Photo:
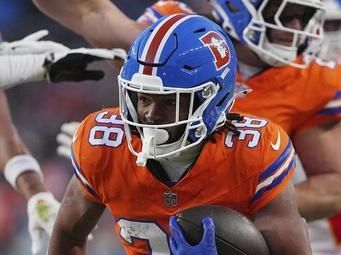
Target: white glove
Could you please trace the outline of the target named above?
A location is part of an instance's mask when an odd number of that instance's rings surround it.
[[[45,78],[53,82],[73,81],[96,80],[101,80],[104,76],[104,72],[100,70],[87,70],[88,64],[95,61],[108,60],[113,60],[125,56],[124,50],[118,49],[111,50],[103,49],[94,49],[78,48],[80,49],[69,50],[64,53],[50,53],[31,55],[32,54],[20,55],[0,55],[0,88],[8,88],[21,83],[44,80]]]
[[[95,61],[121,59],[125,60],[127,53],[122,49],[115,49],[111,50],[103,49],[91,49],[81,48],[72,50],[66,47],[61,44],[50,41],[37,41],[49,33],[46,29],[32,34],[21,40],[10,43],[0,43],[0,88],[8,88],[21,83],[44,80],[45,78],[53,82],[93,80],[101,80],[104,76],[104,72],[99,70],[87,70],[88,64]]]
[[[46,192],[42,192],[34,195],[29,199],[27,204],[29,231],[32,241],[32,254],[35,255],[43,254],[44,250],[47,246],[48,239],[44,238],[46,236],[51,237],[53,227],[60,204],[54,197],[52,193]]]
[[[60,53],[66,52],[71,49],[61,44],[51,41],[38,41],[49,34],[48,30],[41,30],[31,34],[20,40],[12,42],[4,42],[0,43],[0,55],[14,55],[37,54],[41,54],[49,52]]]
[[[71,147],[74,137],[74,135],[77,129],[80,124],[80,122],[68,122],[70,123],[65,123],[61,126],[61,130],[59,134],[57,135],[56,139],[59,145],[58,144],[57,150],[57,154],[66,158],[69,159],[71,158]]]

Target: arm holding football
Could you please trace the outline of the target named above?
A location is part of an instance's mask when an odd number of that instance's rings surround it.
[[[62,254],[67,255],[79,255],[86,254],[86,244],[87,238],[91,231],[95,226],[106,207],[102,204],[93,202],[86,198],[81,189],[76,177],[73,177],[70,182],[63,199],[61,203],[61,207],[58,213],[50,241],[48,255],[58,255]]]
[[[298,212],[293,184],[289,184],[287,188],[269,203],[265,206],[257,211],[253,216],[253,221],[262,234],[268,245],[271,255],[291,255],[293,254],[308,255],[312,254],[308,238],[308,235],[305,224]]]

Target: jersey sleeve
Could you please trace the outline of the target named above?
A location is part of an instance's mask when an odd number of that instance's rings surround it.
[[[191,8],[190,8],[184,3],[176,1],[158,1],[150,7],[146,8],[145,12],[137,19],[137,23],[138,22],[146,26],[148,26],[152,24],[162,17],[170,15],[179,13],[192,14],[194,13]]]
[[[309,84],[306,85],[312,87],[311,92],[319,97],[316,101],[320,101],[316,106],[310,118],[305,121],[298,129],[299,130],[316,126],[330,121],[334,121],[341,120],[341,66],[336,64],[335,62],[330,61],[320,62],[323,60],[317,59],[314,63],[314,67],[311,72]]]
[[[118,173],[119,163],[120,151],[125,149],[124,131],[123,122],[120,117],[118,108],[108,108],[91,114],[81,123],[73,138],[71,157],[75,175],[79,181],[86,197],[93,201],[101,203],[105,203],[110,199],[111,193],[106,191],[113,189],[114,184],[109,181],[114,180]]]
[[[249,202],[249,210],[251,214],[268,204],[272,200],[282,192],[284,191],[291,180],[295,167],[295,152],[291,142],[287,134],[279,126],[269,122],[262,132],[261,136],[262,136],[260,143],[260,151],[262,158],[257,165],[259,166],[253,179],[253,187]]]
[[[92,173],[91,166],[89,163],[90,158],[89,157],[91,153],[91,149],[88,145],[88,130],[89,124],[91,117],[89,116],[83,120],[78,128],[75,133],[73,138],[73,142],[71,150],[71,160],[73,167],[74,174],[77,178],[80,184],[81,184],[82,190],[85,196],[89,199],[95,202],[101,203],[101,198],[98,191],[96,189],[95,181],[91,181],[95,178]]]

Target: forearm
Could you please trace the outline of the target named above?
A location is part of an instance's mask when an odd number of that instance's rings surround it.
[[[264,207],[259,210],[253,218],[254,223],[262,234],[268,245],[271,255],[291,255],[295,254],[304,255],[312,255],[309,242],[308,235],[305,223],[300,216],[298,211],[295,197],[295,193],[293,185],[290,185],[285,191],[280,194]]]
[[[341,121],[332,121],[319,126],[303,130],[294,135],[293,141],[297,152],[300,158],[308,180],[296,185],[296,190],[299,210],[302,216],[309,220],[313,220],[326,217],[341,212],[341,159],[340,155],[341,127]],[[297,171],[301,170],[298,167]]]
[[[93,229],[97,223],[105,208],[104,205],[89,201],[83,194],[76,177],[72,177],[69,184],[62,201],[61,206],[56,219],[51,239],[50,238],[49,250],[48,254],[51,255],[69,254],[76,255],[85,254],[87,237]]]
[[[23,143],[18,134],[16,129],[12,124],[8,125],[7,126],[5,122],[2,122],[0,126],[0,171],[3,171],[6,164],[13,156],[17,155],[28,154],[28,151],[26,147]],[[1,118],[0,116],[0,120],[2,120]]]
[[[299,184],[295,185],[296,193],[297,194],[298,208],[301,215],[303,217],[308,221],[314,220],[330,216],[341,212],[341,173],[325,173],[320,175],[311,176],[305,181]]]
[[[276,243],[276,246],[269,247],[271,255],[291,255],[295,254],[306,255],[312,255],[311,249],[309,246],[308,236],[305,224],[302,219],[302,221],[297,221],[295,225],[285,226],[282,224],[277,225],[271,221],[270,225],[272,225],[271,229],[269,228],[264,228],[260,230],[262,234],[268,243]]]
[[[44,184],[41,176],[35,172],[31,171],[27,171],[20,175],[17,180],[17,189],[27,200],[33,196],[34,195],[41,192],[48,192]]]
[[[33,0],[40,10],[70,29],[86,38],[90,43],[97,47],[110,48],[121,48],[128,49],[137,36],[143,29],[143,27],[133,20],[129,18],[118,9],[114,4],[107,0],[54,0]]]
[[[3,172],[7,163],[14,157],[18,155],[25,155],[30,154],[19,136],[15,127],[12,122],[8,106],[6,97],[3,91],[0,89],[0,119],[1,123],[0,128],[0,171]],[[24,195],[27,200],[33,195],[37,193],[47,191],[42,181],[42,177],[36,172],[28,170],[19,175],[16,181],[16,187],[19,192]]]
[[[50,240],[49,246],[48,255],[61,255],[59,254],[68,255],[81,255],[86,254],[85,248],[86,246],[86,240],[78,241],[71,238],[64,232],[56,227],[55,228],[53,234]]]

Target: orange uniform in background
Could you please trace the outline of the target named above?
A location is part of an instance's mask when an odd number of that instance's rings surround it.
[[[300,69],[289,66],[278,68],[270,68],[252,78],[245,80],[239,75],[238,79],[239,85],[244,88],[251,88],[252,92],[245,97],[237,100],[234,106],[233,111],[249,113],[269,119],[278,124],[291,136],[297,131],[305,128],[315,126],[327,121],[337,120],[341,119],[341,66],[335,64],[335,62],[318,59],[306,59],[312,63],[305,69]],[[150,25],[161,17],[178,13],[194,13],[188,6],[183,3],[176,1],[158,1],[152,6],[146,9],[145,13],[137,21],[146,25]]]
[[[145,167],[137,167],[135,158],[128,149],[124,133],[123,122],[120,118],[118,109],[112,108],[91,114],[83,121],[75,134],[73,148],[72,159],[76,175],[83,187],[84,194],[93,201],[105,204],[115,219],[115,228],[127,253],[131,255],[148,254],[152,251],[158,254],[170,254],[168,246],[169,231],[168,227],[169,217],[190,207],[208,204],[222,205],[236,210],[248,216],[264,206],[285,189],[294,171],[294,151],[290,141],[286,134],[279,126],[263,119],[252,117],[247,117],[241,122],[234,122],[241,134],[239,137],[230,131],[223,129],[213,135],[214,139],[210,140],[205,144],[199,157],[190,169],[178,183],[163,183]],[[133,142],[137,147],[140,139],[135,137]]]
[[[316,126],[325,122],[341,119],[341,67],[332,62],[323,61],[319,59],[315,59],[306,69],[300,69],[289,66],[278,68],[271,68],[256,76],[244,82],[242,77],[238,80],[253,91],[243,98],[236,100],[233,110],[238,111],[247,112],[270,119],[278,124],[291,136],[301,129]]]
[[[184,3],[176,1],[159,1],[150,7],[146,8],[145,13],[139,17],[137,21],[142,24],[146,26],[148,26],[152,24],[158,20],[159,19],[165,16],[178,13],[193,14],[194,12]]]

